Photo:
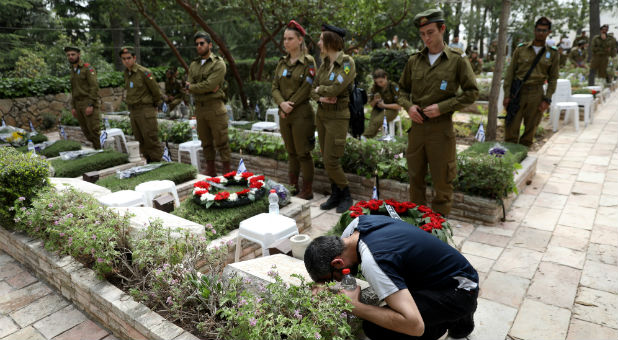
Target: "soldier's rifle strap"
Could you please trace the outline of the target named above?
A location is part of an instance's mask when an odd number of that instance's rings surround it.
[[[519,92],[523,86],[530,76],[532,72],[540,60],[542,56],[545,52],[545,46],[543,46],[543,47],[536,56],[530,68],[525,75],[521,82],[521,85],[514,94],[514,91],[511,91],[511,99],[514,99],[515,97],[519,97]]]

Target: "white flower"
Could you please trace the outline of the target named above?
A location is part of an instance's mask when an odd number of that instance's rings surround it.
[[[201,202],[202,201],[213,201],[215,197],[215,195],[208,193],[204,194],[200,197]]]
[[[243,178],[241,174],[238,174],[234,176],[234,180],[237,182],[239,182]]]
[[[215,178],[219,178],[220,180],[220,184],[225,184],[229,181],[223,176],[218,176]]]
[[[234,193],[230,194],[230,195],[228,199],[231,201],[237,201],[238,197],[239,196],[235,193]]]

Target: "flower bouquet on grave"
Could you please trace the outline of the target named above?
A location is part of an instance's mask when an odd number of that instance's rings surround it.
[[[206,177],[203,181],[199,181],[194,184],[193,195],[193,199],[195,203],[202,206],[207,209],[212,207],[221,208],[231,208],[246,205],[260,199],[266,195],[266,188],[264,188],[265,175],[255,175],[250,172],[246,172],[239,174],[235,172],[230,172],[222,176],[210,177]],[[248,188],[235,192],[231,192],[225,189],[226,186],[245,186]]]

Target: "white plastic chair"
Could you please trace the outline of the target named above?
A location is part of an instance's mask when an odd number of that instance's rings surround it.
[[[110,207],[127,207],[146,206],[145,193],[131,190],[122,190],[103,196],[97,198],[100,203],[105,206]]]
[[[550,116],[554,133],[558,130],[558,124],[561,110],[565,110],[565,124],[569,122],[570,115],[574,121],[575,130],[578,131],[579,125],[579,106],[577,102],[559,102],[551,105]]]
[[[175,207],[179,207],[180,203],[176,187],[174,182],[169,180],[157,180],[153,181],[145,182],[140,184],[135,187],[135,191],[144,193],[146,201],[146,207],[153,207],[152,201],[158,196],[162,194],[169,193],[173,195],[175,203]]]
[[[197,140],[198,141],[190,141],[179,144],[178,155],[178,162],[181,163],[181,152],[188,152],[190,156],[191,160],[191,164],[200,172],[200,164],[198,155],[198,151],[202,151],[203,149],[201,145],[201,141]]]
[[[128,150],[125,136],[123,132],[120,128],[109,128],[111,129],[106,129],[105,131],[107,134],[107,138],[109,139],[117,137],[120,137],[122,141],[124,144],[124,149],[127,150]]]
[[[397,125],[399,129],[398,134],[400,136],[404,135],[403,134],[402,129],[402,124],[401,119],[399,115],[397,115],[397,116],[393,121],[389,122],[388,123],[388,134],[392,137],[394,138],[395,136],[395,125]]]
[[[277,214],[262,213],[240,222],[237,237],[235,255],[235,262],[239,262],[241,251],[241,242],[243,238],[259,244],[262,249],[262,256],[268,256],[270,255],[268,250],[269,246],[281,239],[286,239],[299,234],[295,219]]]
[[[279,125],[279,113],[278,115],[279,109],[277,108],[271,108],[267,110],[265,116],[265,121],[269,121],[269,117],[271,116],[273,117],[273,121],[278,125]]]
[[[570,99],[574,102],[577,102],[579,106],[584,108],[584,120],[585,126],[592,122],[593,118],[592,111],[592,107],[594,100],[593,95],[589,94],[573,94]]]

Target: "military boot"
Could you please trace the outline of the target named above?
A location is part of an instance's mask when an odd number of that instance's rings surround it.
[[[339,188],[338,188],[336,184],[331,184],[331,194],[327,201],[321,204],[320,207],[321,210],[329,210],[335,207],[337,207],[340,201],[341,197],[341,192]]]
[[[214,177],[216,176],[215,161],[213,160],[207,160],[206,163],[206,175],[210,177]]]
[[[352,199],[349,191],[349,187],[347,187],[341,190],[340,189],[341,196],[340,201],[337,207],[336,212],[339,213],[343,213],[349,209],[353,204],[353,200]]]
[[[313,199],[312,185],[312,181],[307,181],[303,180],[303,185],[302,190],[297,196],[297,197],[302,199],[309,200]]]
[[[230,172],[230,161],[223,161],[222,164],[222,170],[223,174],[226,174]]]
[[[288,173],[289,177],[289,183],[292,187],[292,195],[295,196],[299,194],[299,184],[298,186],[299,180],[299,176],[298,174]]]

